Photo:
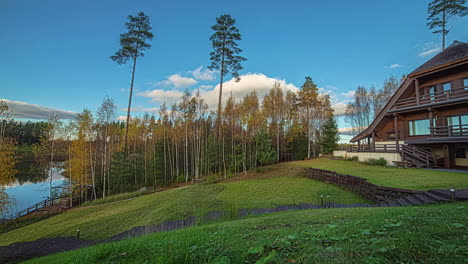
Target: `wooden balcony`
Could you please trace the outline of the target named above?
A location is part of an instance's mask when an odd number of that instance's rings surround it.
[[[430,128],[430,136],[433,137],[459,137],[468,136],[468,124],[463,124],[461,125],[443,126],[439,126]]]
[[[410,108],[415,107],[422,106],[426,107],[432,104],[438,104],[446,102],[449,103],[463,98],[468,99],[468,87],[460,87],[462,88],[453,89],[445,91],[436,92],[434,93],[421,95],[418,97],[412,97],[398,100],[394,105],[393,109],[397,110],[398,109]]]
[[[396,144],[375,144],[375,146],[373,145],[352,145],[346,146],[345,150],[349,152],[365,152],[386,153],[397,153],[400,151]],[[402,147],[400,146],[402,145],[398,146],[398,147]]]

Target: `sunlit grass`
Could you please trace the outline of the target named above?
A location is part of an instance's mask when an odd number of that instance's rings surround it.
[[[343,174],[358,176],[368,179],[368,181],[375,184],[384,186],[419,190],[440,189],[447,189],[451,187],[458,189],[468,188],[468,174],[462,173],[430,170],[424,169],[387,167],[371,166],[362,164],[358,162],[320,158],[306,161],[291,162],[293,164],[304,167],[310,167],[334,171]]]
[[[466,262],[467,228],[465,221],[467,216],[466,203],[444,205],[394,208],[351,208],[297,211],[280,213],[195,227],[169,232],[157,233],[143,237],[105,244],[28,261],[28,263],[462,263]]]

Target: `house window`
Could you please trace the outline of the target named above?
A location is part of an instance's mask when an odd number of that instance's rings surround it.
[[[447,117],[448,125],[449,126],[455,126],[464,125],[468,125],[468,114],[464,114],[466,115],[461,115],[451,116]]]
[[[466,159],[466,152],[465,148],[459,147],[455,149],[455,157],[458,158]]]
[[[412,120],[408,121],[409,125],[409,134],[410,136],[429,135],[430,133],[430,128],[429,130],[430,124],[430,123],[429,119],[422,119],[420,120]]]
[[[451,83],[449,82],[450,83],[446,83],[442,84],[443,90],[444,91],[448,91],[452,89],[451,87]]]
[[[463,87],[466,89],[468,89],[468,78],[464,78],[466,79],[463,79]]]

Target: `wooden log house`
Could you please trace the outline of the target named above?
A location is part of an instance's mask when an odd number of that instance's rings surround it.
[[[365,130],[354,137],[351,141],[358,144],[347,149],[348,154],[361,155],[372,153],[369,157],[378,158],[385,155],[386,159],[398,165],[421,167],[439,167],[455,169],[468,169],[468,43],[457,41],[410,73],[407,78],[372,122]],[[388,156],[390,152],[394,156]]]

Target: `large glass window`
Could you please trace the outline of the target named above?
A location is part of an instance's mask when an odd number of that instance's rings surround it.
[[[468,89],[468,78],[464,78],[466,79],[463,79],[463,87],[465,87],[465,89]]]
[[[449,127],[450,126],[467,125],[468,125],[468,114],[463,115],[451,116],[450,115],[447,119]]]
[[[430,123],[429,119],[423,119],[419,120],[413,120],[409,121],[409,135],[412,136],[425,135],[429,135],[430,133]]]

